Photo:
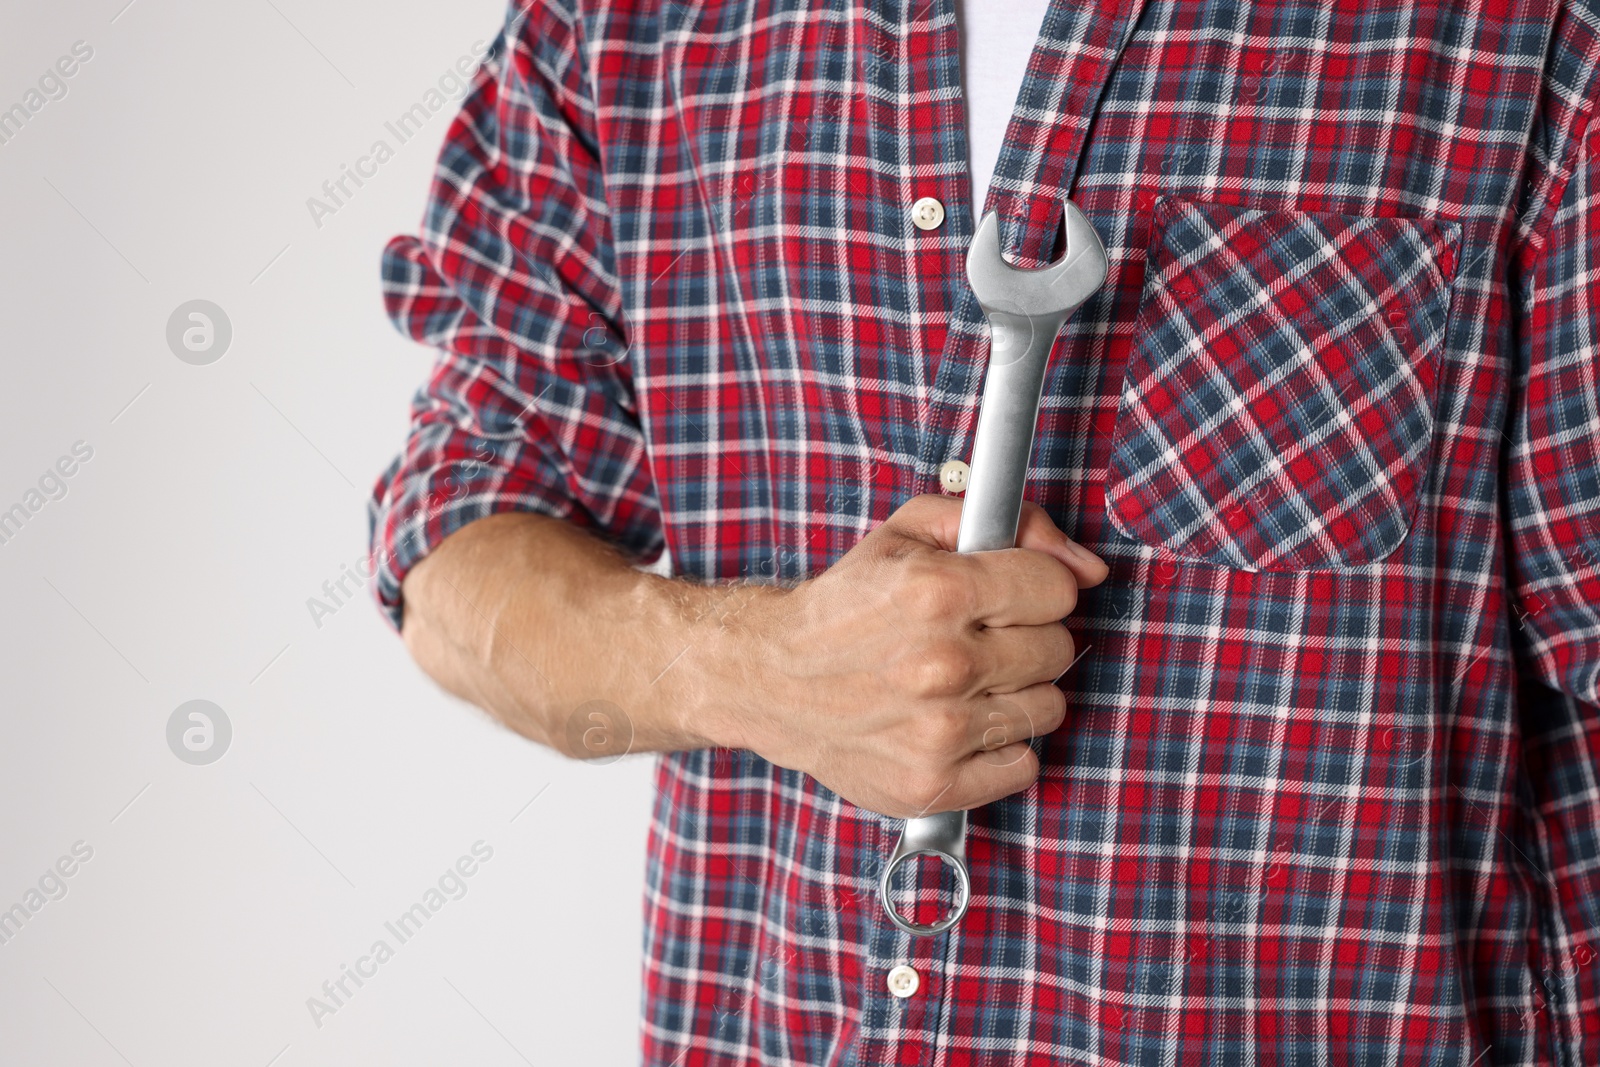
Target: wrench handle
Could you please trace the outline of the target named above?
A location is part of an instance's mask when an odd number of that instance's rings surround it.
[[[1067,313],[1031,317],[996,311],[990,313],[991,349],[958,532],[958,553],[1014,548],[1049,354]],[[965,810],[910,818],[880,879],[880,899],[894,925],[914,935],[925,936],[945,932],[963,917],[970,902],[970,879],[964,848],[968,818]],[[945,916],[928,925],[904,917],[891,902],[891,881],[895,872],[912,858],[933,855],[954,870],[958,884],[957,902]]]
[[[1063,313],[1033,318],[994,311],[991,315],[991,352],[975,434],[958,535],[959,553],[1014,548],[1037,423],[1046,368],[1058,332],[1067,315]]]

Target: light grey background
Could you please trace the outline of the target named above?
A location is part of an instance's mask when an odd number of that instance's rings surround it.
[[[0,326],[6,370],[0,396],[0,511],[18,503],[78,440],[94,454],[1,550],[0,910],[13,906],[80,840],[94,853],[0,950],[0,1063],[33,1065],[618,1064],[636,1061],[641,882],[653,763],[637,755],[603,768],[565,761],[511,735],[428,683],[378,615],[367,590],[316,626],[306,602],[366,551],[365,496],[403,438],[408,400],[433,358],[389,327],[378,291],[378,253],[390,235],[417,227],[436,151],[456,106],[449,103],[319,230],[305,201],[361,154],[452,65],[501,26],[501,1],[107,0],[46,4],[4,0],[0,12],[0,110],[12,106],[79,40],[94,54],[0,151]],[[306,1000],[387,934],[384,930],[480,839],[494,856],[334,1014],[314,1025]],[[232,321],[232,345],[219,361],[199,367],[177,359],[165,342],[169,314],[194,298],[217,303]],[[168,718],[189,700],[213,701],[233,727],[227,754],[206,766],[181,761],[167,745]]]

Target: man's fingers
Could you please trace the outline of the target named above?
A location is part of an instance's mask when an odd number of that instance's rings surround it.
[[[1035,626],[1058,621],[1070,614],[1077,604],[1079,583],[1073,572],[1049,553],[1020,547],[967,554],[959,557],[962,566],[969,569],[976,620],[990,627]]]
[[[955,784],[941,804],[941,810],[969,809],[991,803],[1026,789],[1034,782],[1040,770],[1037,756],[1025,741],[1018,741],[994,751],[974,754],[957,767]]]
[[[1070,539],[1038,504],[1024,500],[1018,527],[1017,547],[1031,549],[1051,555],[1072,571],[1079,585],[1086,588],[1098,585],[1109,573],[1108,565],[1097,555]]]
[[[1048,734],[1061,726],[1067,705],[1064,693],[1050,681],[1014,693],[987,697],[982,706],[987,709],[974,723],[974,753],[957,762],[949,790],[939,799],[938,810],[966,809],[987,804],[1027,788],[1039,774],[1038,758],[1027,739]]]
[[[974,721],[972,743],[974,750],[995,762],[1000,762],[998,754],[1017,742],[1049,734],[1059,728],[1065,717],[1066,699],[1064,692],[1052,682],[1045,682],[1011,693],[984,698],[979,718]]]
[[[1091,587],[1102,582],[1109,572],[1108,566],[1099,556],[1070,539],[1038,504],[1024,500],[1021,508],[1016,547],[1042,552],[1052,557],[1072,571],[1079,586]],[[901,535],[950,552],[957,552],[962,499],[932,494],[921,494],[905,502],[883,524]]]
[[[974,638],[979,659],[974,686],[980,690],[996,694],[1012,694],[1037,684],[1056,680],[1076,656],[1074,640],[1065,626],[1057,620],[1037,625],[1011,626],[981,630]]]

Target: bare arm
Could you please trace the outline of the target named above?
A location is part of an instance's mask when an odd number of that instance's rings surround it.
[[[702,656],[688,669],[685,650],[705,644],[725,626],[724,611],[737,610],[740,600],[776,591],[761,586],[712,586],[672,580],[637,570],[617,550],[567,522],[535,513],[500,514],[471,523],[444,540],[405,579],[403,637],[413,658],[445,689],[483,708],[516,732],[571,756],[595,755],[569,743],[567,721],[585,701],[603,699],[620,707],[632,722],[634,751],[680,750],[730,743],[696,680],[708,667]]]
[[[417,662],[446,689],[482,707],[522,735],[571,755],[588,755],[567,725],[584,702],[601,698],[620,707],[632,722],[634,751],[726,746],[751,749],[780,766],[803,770],[860,806],[894,815],[983,804],[1027,787],[1039,770],[1026,740],[1060,726],[1066,699],[1053,682],[1073,660],[1072,640],[1060,620],[1075,607],[1079,586],[1096,584],[1107,574],[1103,562],[1068,539],[1039,507],[1026,504],[1017,549],[964,555],[954,553],[960,501],[924,495],[910,500],[826,572],[793,587],[740,583],[704,585],[638,571],[618,552],[564,521],[528,514],[500,515],[473,522],[442,541],[404,580],[404,639]]]

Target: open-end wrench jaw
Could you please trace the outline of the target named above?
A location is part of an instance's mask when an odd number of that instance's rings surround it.
[[[1108,271],[1108,258],[1097,232],[1079,208],[1070,201],[1063,201],[1066,244],[1065,254],[1055,262],[1035,270],[1022,270],[1007,263],[1001,253],[998,217],[993,211],[983,217],[970,245],[966,264],[969,283],[986,313],[1000,312],[1027,318],[1070,314],[1102,286]]]

